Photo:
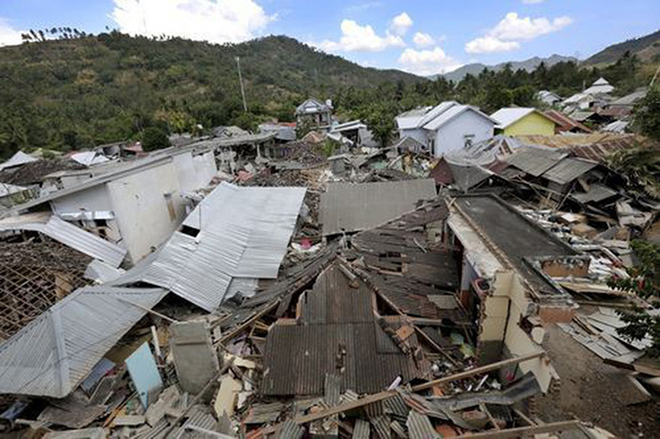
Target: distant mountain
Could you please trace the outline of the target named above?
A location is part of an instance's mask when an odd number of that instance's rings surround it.
[[[604,65],[614,63],[627,51],[637,55],[643,62],[656,62],[660,61],[660,30],[651,34],[634,39],[628,40],[624,42],[611,45],[599,52],[593,55],[583,62],[586,65]]]
[[[577,62],[577,58],[573,57],[563,56],[555,54],[547,58],[534,57],[523,61],[513,61],[509,63],[514,71],[521,69],[532,71],[542,62],[549,66],[562,62],[572,61]],[[443,75],[446,79],[451,80],[456,82],[461,80],[466,74],[477,75],[485,68],[489,70],[498,71],[504,68],[507,63],[505,62],[493,66],[489,66],[479,63],[468,64],[453,71]],[[435,75],[430,78],[433,79],[437,78],[440,75]]]

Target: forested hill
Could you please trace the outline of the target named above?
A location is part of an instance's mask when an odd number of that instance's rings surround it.
[[[599,52],[593,55],[583,62],[586,65],[604,65],[614,63],[619,59],[627,52],[636,55],[642,61],[656,63],[660,62],[660,30],[653,33],[638,38],[632,39],[619,43],[611,45]]]
[[[324,99],[347,87],[364,88],[387,82],[410,84],[424,79],[400,71],[365,68],[341,58],[320,52],[291,38],[280,36],[267,37],[235,45],[217,45],[180,39],[157,40],[111,32],[96,36],[25,43],[19,46],[0,48],[0,145],[4,156],[19,147],[46,147],[64,149],[75,149],[128,138],[139,132],[143,126],[157,122],[166,125],[170,131],[183,131],[200,124],[206,127],[223,124],[253,125],[260,119],[273,116],[285,121],[291,118],[296,105],[309,96]],[[239,55],[250,113],[243,114],[235,59]]]

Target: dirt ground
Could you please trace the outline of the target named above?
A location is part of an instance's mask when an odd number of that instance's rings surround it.
[[[559,392],[537,397],[537,412],[539,417],[547,422],[564,420],[576,417],[586,422],[591,422],[624,439],[633,438],[660,438],[660,397],[655,394],[653,400],[639,404],[626,405],[626,403],[636,398],[638,394],[626,376],[626,372],[603,363],[601,359],[573,339],[560,328],[553,325],[547,328],[548,336],[544,346],[550,357],[553,365],[561,378],[561,384]]]

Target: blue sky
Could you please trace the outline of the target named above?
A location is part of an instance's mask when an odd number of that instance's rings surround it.
[[[285,34],[364,65],[382,68],[396,68],[424,75],[447,71],[470,62],[495,63],[557,53],[585,58],[610,44],[660,30],[660,0],[460,0],[456,1],[432,0],[386,1],[382,0],[142,0],[0,0],[0,45],[19,43],[21,30],[68,26],[94,33],[102,32],[107,26],[131,34],[174,35],[220,43],[241,41],[268,34]]]

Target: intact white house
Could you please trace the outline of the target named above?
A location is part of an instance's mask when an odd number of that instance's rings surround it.
[[[178,228],[186,214],[187,203],[183,196],[185,192],[206,187],[217,172],[214,153],[207,148],[199,152],[191,146],[154,152],[150,157],[106,168],[85,173],[75,171],[70,175],[58,175],[54,191],[29,202],[15,207],[14,213],[43,210],[43,206],[49,205],[51,211],[59,218],[74,224],[126,249],[131,262],[137,262],[166,240]]]
[[[423,145],[425,151],[436,157],[440,157],[446,152],[462,148],[492,138],[494,134],[495,120],[482,112],[478,108],[467,105],[462,105],[453,101],[448,101],[433,107],[417,108],[401,114],[395,118],[401,140],[407,137],[414,139]]]

